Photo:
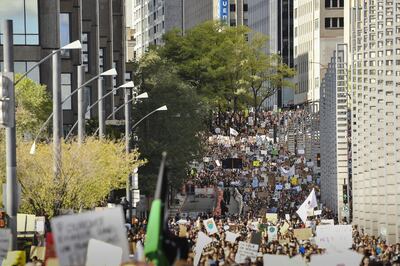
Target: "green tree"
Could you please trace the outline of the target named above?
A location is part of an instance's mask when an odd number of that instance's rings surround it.
[[[52,112],[52,101],[45,85],[39,84],[28,78],[24,78],[15,86],[16,104],[16,128],[18,137],[28,136],[35,136],[38,132],[40,127]],[[21,75],[16,75],[16,81],[20,76]]]
[[[20,208],[21,212],[33,213],[37,215],[45,215],[51,217],[58,214],[61,209],[71,209],[76,210],[95,207],[103,203],[111,190],[125,187],[128,174],[135,168],[143,165],[144,161],[138,159],[139,153],[135,151],[129,154],[125,154],[124,141],[114,141],[110,140],[100,141],[94,138],[87,138],[84,144],[80,147],[76,142],[62,143],[62,164],[60,177],[55,180],[53,175],[52,166],[53,159],[52,144],[42,143],[38,144],[34,155],[29,154],[31,143],[19,139],[17,147],[17,174],[22,190],[22,196]],[[1,161],[5,160],[4,153],[0,153]]]
[[[149,93],[150,98],[134,104],[134,121],[137,121],[153,110],[163,105],[167,105],[169,111],[163,112],[158,112],[144,120],[134,131],[138,137],[138,146],[141,153],[142,157],[148,159],[149,163],[139,169],[139,177],[140,187],[146,195],[153,195],[156,178],[162,151],[168,151],[169,174],[171,183],[174,188],[181,184],[182,180],[186,177],[186,170],[188,165],[193,159],[198,158],[201,153],[201,133],[204,129],[203,117],[204,109],[199,97],[194,89],[180,79],[174,66],[161,58],[156,50],[151,50],[141,59],[138,71],[135,75],[137,79],[136,83],[140,85],[140,90],[145,91]]]

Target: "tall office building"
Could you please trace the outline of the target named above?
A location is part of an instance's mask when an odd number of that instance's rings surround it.
[[[352,142],[353,213],[354,223],[365,229],[366,233],[384,237],[391,243],[400,242],[400,131],[400,94],[398,89],[400,85],[400,2],[391,0],[359,1],[351,1],[349,30],[352,65],[351,71],[352,75],[351,85],[353,101]]]
[[[336,43],[343,43],[343,35],[344,19],[343,14],[344,0],[327,0],[323,1],[305,0],[294,0],[294,62],[297,73],[296,88],[294,96],[294,104],[298,105],[313,102],[318,110],[318,102],[320,98],[320,82],[326,71],[326,67],[329,62],[333,52],[336,48]]]
[[[320,99],[320,121],[321,135],[320,139],[321,157],[321,191],[322,203],[338,215],[340,222],[345,216],[348,222],[351,219],[350,214],[351,204],[350,189],[351,179],[349,165],[349,159],[351,159],[349,145],[351,145],[349,132],[350,126],[350,116],[348,88],[348,50],[346,44],[338,44],[334,52],[325,75],[322,81]]]
[[[247,15],[248,9],[248,0],[184,0],[184,30],[187,30],[203,22],[210,20],[218,20],[225,21],[229,26],[247,25],[248,21]]]
[[[129,26],[134,32],[134,37],[135,42],[134,51],[134,58],[140,58],[151,45],[158,45],[162,44],[162,35],[175,28],[182,30],[183,17],[182,5],[183,7],[183,0],[131,0],[133,3],[130,10],[127,11],[131,13],[132,19]]]
[[[119,75],[113,78],[105,78],[103,88],[107,91],[125,82],[125,29],[124,6],[122,0],[23,0],[16,1],[10,0],[2,0],[0,7],[0,20],[9,19],[14,20],[14,43],[19,49],[14,49],[15,67],[15,73],[24,73],[32,66],[54,50],[75,40],[80,40],[82,44],[82,51],[72,50],[62,54],[61,65],[61,83],[62,99],[66,98],[77,86],[77,66],[83,63],[85,70],[84,80],[88,80],[103,71],[115,67]],[[64,133],[68,132],[77,119],[77,94],[63,104],[63,115]],[[50,92],[52,90],[51,65],[51,60],[47,60],[27,76],[47,86]],[[97,82],[93,82],[84,89],[84,97],[87,106],[97,100]],[[113,96],[107,98],[105,102],[106,110],[106,115],[110,114],[114,106],[123,103],[123,95],[118,93]],[[91,113],[86,113],[86,118],[97,117],[97,109],[93,108]],[[0,61],[3,57],[1,48]]]
[[[281,55],[284,63],[291,67],[294,67],[293,44],[293,4],[294,0],[253,0],[248,2],[248,26],[253,30],[269,37],[269,42],[265,50],[266,53],[275,53]],[[287,107],[293,104],[293,98],[294,94],[293,89],[288,88],[284,88],[268,99],[266,105],[272,108],[276,104],[279,108]]]

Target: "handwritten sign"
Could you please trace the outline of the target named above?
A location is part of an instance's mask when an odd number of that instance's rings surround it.
[[[293,266],[304,266],[306,265],[304,261],[301,256],[297,256],[293,258],[291,258],[288,256],[284,255],[280,255],[264,254],[263,257],[263,265],[270,266],[276,265]],[[329,264],[324,264],[327,265]]]
[[[7,254],[7,258],[3,261],[2,265],[6,266],[9,265],[18,266],[22,266],[26,264],[26,256],[25,251],[9,251]]]
[[[74,265],[85,265],[88,245],[90,239],[94,238],[119,247],[122,248],[123,253],[122,257],[123,261],[128,261],[129,257],[129,252],[124,223],[123,215],[121,207],[118,207],[95,212],[88,212],[80,214],[61,216],[56,217],[51,220],[51,225],[55,242],[56,250],[59,260],[61,266]]]
[[[276,224],[278,220],[278,215],[275,213],[266,213],[266,217],[269,223],[270,222],[274,224]]]
[[[321,225],[316,227],[316,235],[315,240],[317,245],[323,248],[329,249],[333,249],[339,251],[350,249],[352,245],[352,225]]]
[[[117,266],[121,265],[122,259],[122,251],[121,247],[116,246],[94,239],[90,239],[87,250],[87,255],[86,266],[95,266],[99,265],[110,266]]]
[[[312,266],[328,265],[347,266],[360,265],[360,263],[363,257],[363,255],[353,251],[344,251],[340,252],[331,252],[321,255],[313,255],[311,261],[309,265]]]
[[[9,244],[11,238],[11,234],[10,229],[1,229],[0,232],[0,262],[6,257],[8,252]]]
[[[235,258],[235,262],[238,263],[244,263],[246,258],[249,257],[253,263],[257,258],[259,245],[255,244],[248,243],[241,241],[239,241],[238,251],[237,252]]]

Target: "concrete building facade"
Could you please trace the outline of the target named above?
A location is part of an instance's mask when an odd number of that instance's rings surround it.
[[[351,1],[349,26],[352,67],[351,92],[353,99],[352,147],[353,208],[354,223],[365,229],[366,233],[386,238],[389,243],[400,242],[400,134],[400,94],[398,90],[400,82],[400,2],[391,0],[359,1]]]
[[[248,2],[248,26],[253,30],[269,37],[269,43],[265,50],[266,53],[275,53],[281,55],[284,63],[291,67],[294,67],[293,42],[293,0],[254,0]],[[293,102],[293,98],[294,94],[293,89],[287,88],[283,88],[267,100],[267,106],[272,109],[274,105],[280,108],[292,106]]]
[[[321,135],[320,139],[321,157],[321,195],[323,203],[337,214],[340,222],[345,216],[348,222],[350,218],[350,207],[351,197],[349,197],[351,178],[349,170],[349,143],[348,131],[350,126],[350,112],[348,88],[348,68],[347,55],[348,53],[346,44],[338,44],[329,64],[321,85],[320,112],[320,121]]]
[[[82,50],[73,50],[62,54],[61,65],[61,81],[62,99],[66,98],[77,86],[77,66],[83,64],[85,68],[85,75],[84,80],[88,80],[102,71],[115,67],[119,76],[106,78],[103,82],[103,87],[106,92],[125,82],[125,13],[123,0],[23,0],[19,1],[3,0],[0,9],[0,20],[7,19],[14,19],[14,44],[17,48],[14,51],[15,64],[17,73],[24,73],[32,66],[54,50],[75,40],[80,40],[82,44]],[[66,134],[77,119],[77,96],[75,95],[63,105],[63,114],[64,134]],[[50,92],[52,90],[51,69],[51,59],[37,67],[28,77],[47,86]],[[112,112],[113,108],[123,102],[123,93],[119,92],[105,100],[106,116]],[[97,82],[93,82],[84,89],[86,107],[97,99]],[[86,118],[92,118],[97,116],[97,109],[93,107],[92,112],[86,114]],[[0,49],[0,61],[4,58]]]
[[[336,43],[343,43],[343,35],[344,19],[343,14],[344,0],[327,0],[323,1],[305,0],[294,0],[294,62],[297,73],[296,87],[294,97],[294,104],[299,105],[311,102],[318,104],[320,97],[320,87],[321,79],[324,75],[326,70],[326,66],[329,62],[333,52],[336,48]]]

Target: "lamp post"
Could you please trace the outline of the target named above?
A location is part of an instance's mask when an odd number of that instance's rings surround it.
[[[69,99],[76,93],[88,84],[101,76],[110,76],[117,75],[116,69],[112,68],[95,76],[87,81],[79,87],[76,89],[61,102],[60,106]],[[35,138],[33,143],[31,147],[30,154],[34,154],[35,152],[36,147],[36,143],[40,135],[43,131],[49,122],[50,120],[54,115],[54,110],[53,113],[51,113],[47,119],[42,125],[38,133]]]

